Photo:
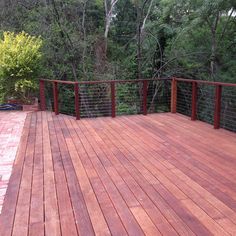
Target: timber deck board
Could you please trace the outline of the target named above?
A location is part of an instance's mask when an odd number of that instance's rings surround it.
[[[27,114],[19,148],[0,217],[0,236],[6,236],[51,235],[55,236],[94,235],[203,235],[236,235],[236,134],[222,129],[214,130],[211,125],[198,121],[192,121],[183,115],[166,113],[149,115],[121,116],[114,119],[108,118],[84,119],[77,121],[72,117],[64,115],[55,116],[52,112],[37,112]]]

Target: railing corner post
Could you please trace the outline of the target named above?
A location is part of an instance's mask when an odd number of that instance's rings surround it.
[[[197,82],[192,82],[192,107],[191,120],[195,121],[197,118],[197,88],[198,90]]]
[[[147,80],[143,80],[143,115],[147,115],[147,96],[148,88],[148,84]]]
[[[222,89],[222,85],[216,85],[215,94],[215,103],[214,120],[214,127],[215,129],[219,129],[220,127],[221,109],[221,105]]]
[[[53,90],[54,104],[54,109],[55,115],[58,115],[59,114],[58,103],[58,83],[54,81],[53,84]]]
[[[46,106],[45,91],[45,81],[41,79],[40,80],[40,92],[39,90],[40,94],[40,107],[41,111],[45,111],[46,110]]]
[[[75,101],[75,108],[76,120],[80,120],[80,114],[79,99],[79,85],[77,81],[74,85],[74,89]]]
[[[177,107],[177,81],[174,77],[172,80],[171,87],[171,113],[176,113]]]
[[[115,118],[116,116],[116,100],[115,96],[116,98],[115,86],[115,82],[113,81],[110,83],[111,87],[111,114],[112,118]]]

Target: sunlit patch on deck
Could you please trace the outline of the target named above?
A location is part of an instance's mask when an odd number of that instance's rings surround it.
[[[3,203],[11,174],[13,165],[17,151],[18,145],[20,141],[22,130],[27,113],[23,112],[15,111],[5,111],[7,112],[0,111],[0,214],[1,212]]]

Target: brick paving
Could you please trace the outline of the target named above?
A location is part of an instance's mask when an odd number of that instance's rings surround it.
[[[22,133],[22,131],[27,112],[17,111],[6,111],[2,112],[1,110],[0,115],[0,215],[1,213],[2,207],[7,188],[11,174],[18,146]]]

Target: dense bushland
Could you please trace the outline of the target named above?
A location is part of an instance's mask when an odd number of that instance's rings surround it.
[[[40,71],[40,76],[54,79],[71,80],[87,80],[134,79],[177,76],[187,78],[219,81],[236,82],[235,76],[236,72],[236,34],[236,6],[234,0],[198,0],[194,1],[190,0],[54,0],[15,0],[11,1],[3,0],[0,4],[1,13],[0,20],[1,31],[19,32],[23,31],[35,36],[41,36],[44,42],[42,50],[43,54],[43,65]],[[120,93],[124,94],[127,88],[119,88]],[[123,103],[119,105],[124,110],[127,104]],[[153,84],[154,89],[159,87]]]

